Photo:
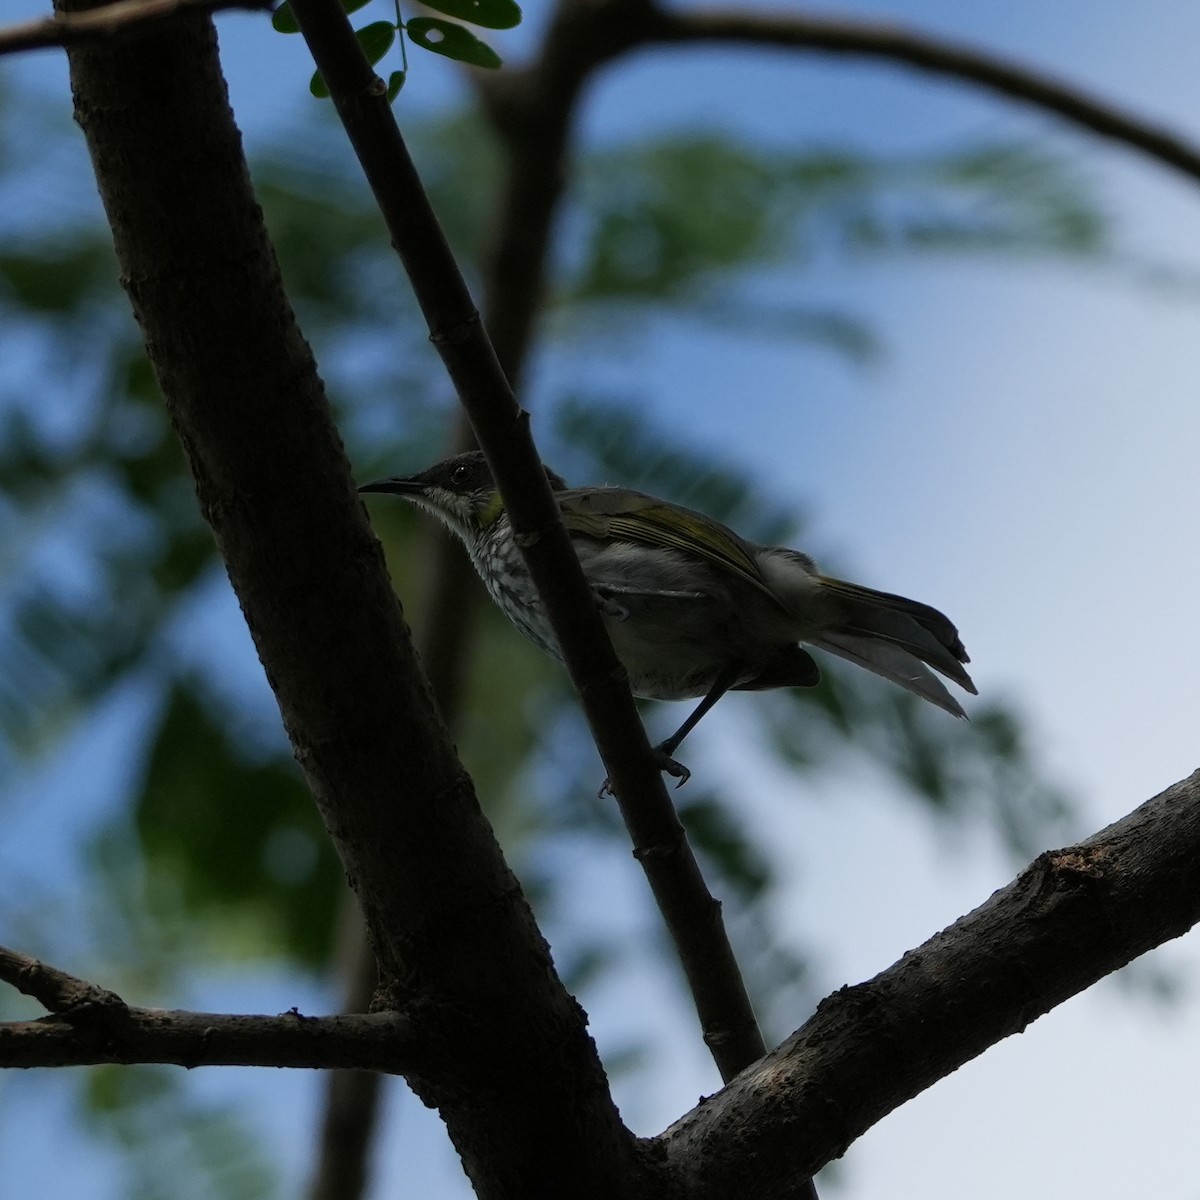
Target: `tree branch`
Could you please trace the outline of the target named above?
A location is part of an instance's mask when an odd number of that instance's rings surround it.
[[[306,1068],[355,1068],[392,1073],[408,1072],[421,1061],[412,1024],[394,1012],[314,1017],[291,1012],[276,1016],[222,1014],[122,1006],[118,1017],[82,1023],[72,1016],[0,1024],[0,1068],[22,1068],[112,1064],[162,1063],[190,1068],[202,1066],[246,1066]]]
[[[125,1008],[124,1002],[115,994],[87,981],[80,979],[31,957],[6,947],[0,946],[0,980],[9,984],[21,992],[34,998],[49,1012],[59,1014],[79,1011],[85,1008],[101,1008],[115,1011]]]
[[[897,26],[786,14],[753,14],[731,11],[678,12],[655,8],[644,29],[646,42],[689,44],[715,42],[811,50],[831,54],[879,58],[976,85],[1004,97],[1026,103],[1098,135],[1136,150],[1200,182],[1200,149],[1170,131],[1125,112],[1106,101],[1027,66],[961,44]]]
[[[758,1200],[781,1200],[792,1195],[795,1183],[845,1151],[849,1144],[889,1112],[1007,1036],[1151,948],[1181,935],[1200,920],[1200,774],[1199,770],[1092,837],[1067,849],[1044,853],[1008,887],[867,983],[841,989],[822,1003],[813,1018],[770,1055],[666,1131],[658,1140],[690,1200],[725,1200],[732,1195],[752,1195]]]
[[[349,1066],[393,1073],[411,1070],[420,1060],[413,1023],[393,1012],[327,1017],[307,1017],[295,1010],[276,1016],[222,1014],[132,1007],[112,991],[0,945],[0,979],[39,1001],[54,1016],[30,1021],[0,1022],[0,1068],[54,1067],[108,1063],[169,1063],[183,1066],[226,1065],[321,1068]]]
[[[530,434],[528,416],[517,403],[417,175],[379,80],[367,61],[342,8],[331,0],[293,0],[293,10],[321,71],[407,271],[437,347],[491,465],[519,543],[555,632],[644,870],[680,954],[709,1045],[726,1080],[766,1051],[720,917],[719,904],[709,893],[668,795],[628,688],[563,525]]]
[[[185,12],[194,11],[212,12],[233,9],[270,11],[272,0],[116,0],[116,2],[89,11],[74,13],[57,13],[51,16],[0,28],[0,56],[36,49],[76,45],[125,35]]]
[[[131,44],[69,50],[77,119],[86,134],[127,288],[176,431],[186,451],[202,512],[213,528],[298,759],[364,911],[381,969],[382,998],[411,1019],[435,1066],[407,1075],[416,1092],[440,1110],[477,1192],[485,1200],[520,1196],[639,1197],[649,1193],[653,1171],[617,1114],[581,1011],[561,985],[519,886],[507,867],[436,712],[349,472],[310,352],[295,323],[252,189],[218,66],[211,22],[198,17],[174,22]]]
[[[787,49],[883,60],[976,86],[1049,113],[1087,131],[1140,152],[1196,181],[1200,181],[1200,146],[1151,121],[1126,112],[1102,98],[1027,66],[970,46],[902,27],[840,18],[821,18],[791,13],[665,9],[649,0],[597,0],[588,4],[561,0],[541,54],[533,67],[480,78],[477,83],[498,122],[511,124],[515,113],[526,117],[539,110],[553,113],[555,103],[571,102],[597,69],[608,62],[646,46],[718,44]],[[561,187],[560,179],[548,175],[542,190]]]

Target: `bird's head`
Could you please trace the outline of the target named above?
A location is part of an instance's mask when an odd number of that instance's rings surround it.
[[[469,546],[499,519],[505,509],[490,469],[482,451],[471,451],[444,460],[414,475],[383,478],[360,486],[357,491],[399,494],[437,516]],[[554,472],[546,470],[553,490],[562,490],[567,485]]]

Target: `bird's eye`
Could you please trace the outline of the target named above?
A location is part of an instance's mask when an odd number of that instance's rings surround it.
[[[451,473],[451,481],[455,484],[460,484],[465,483],[469,475],[469,467],[465,464],[460,464],[455,466]]]

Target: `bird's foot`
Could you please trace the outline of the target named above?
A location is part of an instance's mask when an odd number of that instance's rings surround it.
[[[676,789],[683,786],[691,777],[690,770],[664,750],[662,746],[652,748],[652,752],[656,759],[659,769],[677,780]]]
[[[659,769],[663,772],[678,780],[676,788],[682,787],[691,777],[691,773],[688,768],[674,758],[661,745],[652,748],[651,752]],[[610,779],[606,777],[598,792],[600,798],[613,794]]]

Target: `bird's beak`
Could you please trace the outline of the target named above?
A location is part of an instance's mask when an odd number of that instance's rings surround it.
[[[426,485],[418,480],[406,477],[389,477],[376,480],[357,487],[359,493],[373,492],[406,495],[421,495],[427,490]]]

